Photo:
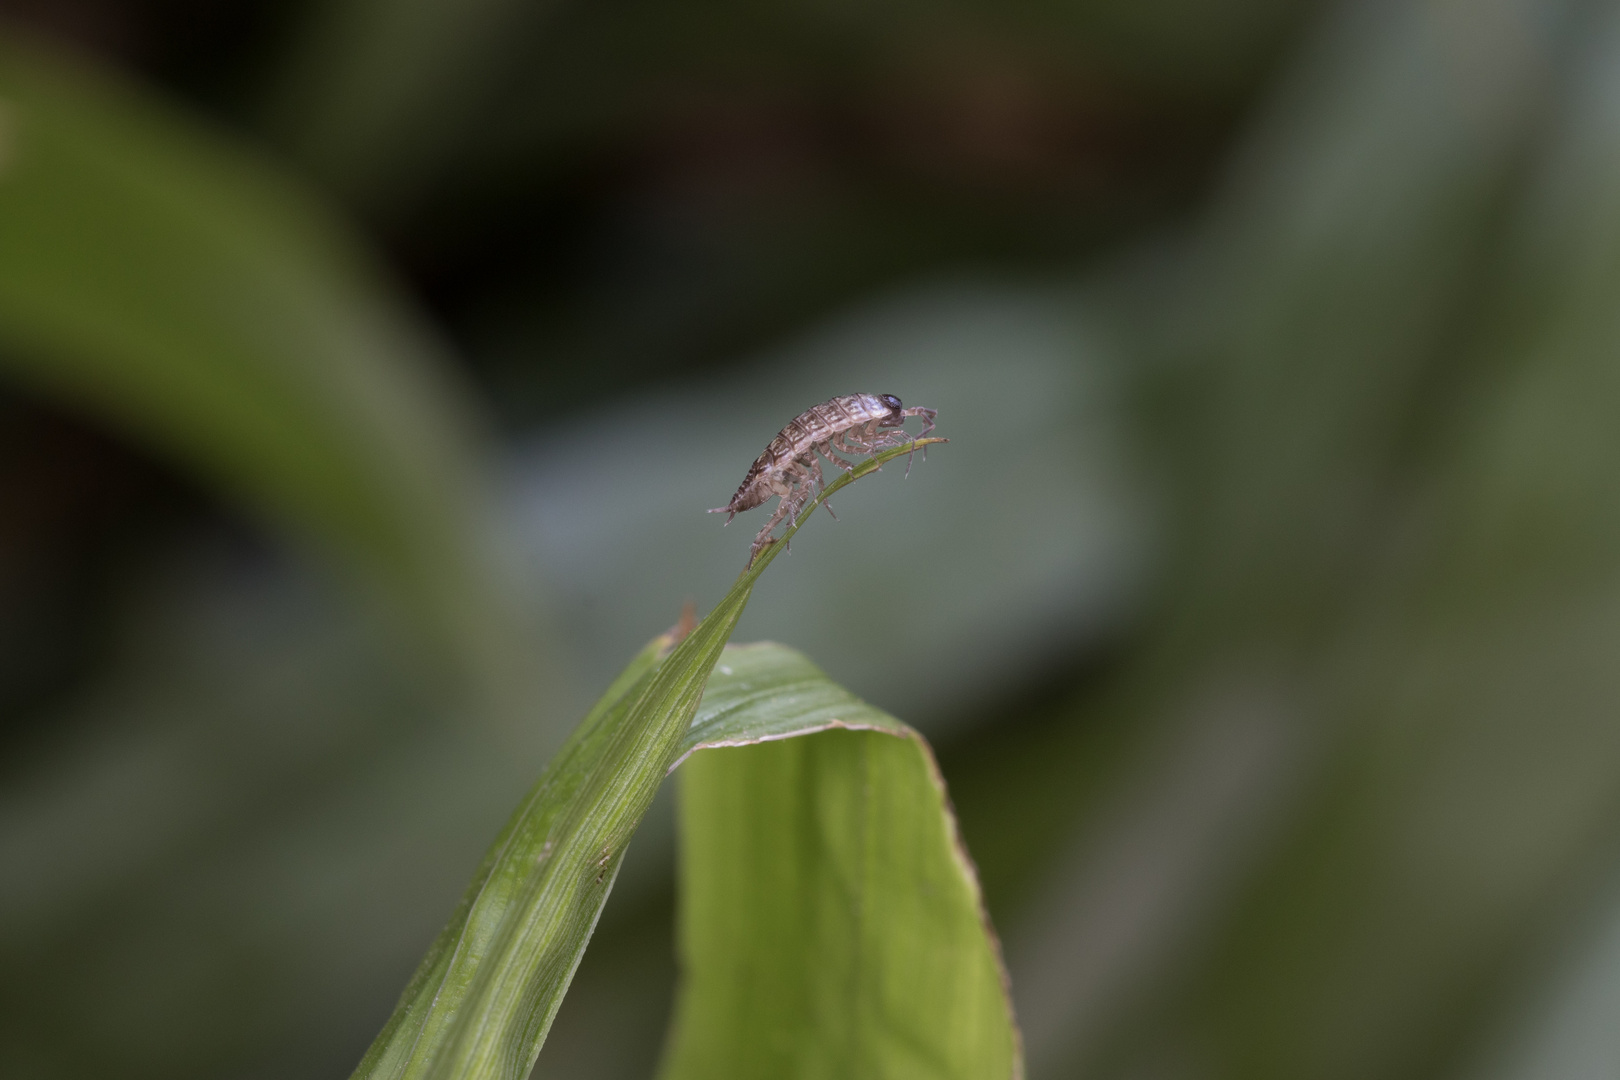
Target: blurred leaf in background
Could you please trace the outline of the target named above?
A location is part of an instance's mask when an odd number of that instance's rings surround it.
[[[12,45],[0,60],[5,122],[4,174],[0,181],[0,353],[8,369],[30,384],[101,415],[342,551],[389,589],[481,685],[490,704],[518,707],[517,619],[497,582],[497,536],[468,406],[431,332],[383,288],[337,224],[266,163],[125,88]]]
[[[107,670],[71,698],[12,766],[0,813],[0,850],[6,854],[3,946],[10,983],[7,1070],[105,1071],[141,1046],[139,1073],[205,1068],[290,1021],[273,1003],[280,977],[332,951],[295,911],[326,905],[335,882],[283,874],[287,835],[304,832],[303,867],[321,863],[333,820],[300,821],[310,803],[351,797],[357,773],[378,770],[377,751],[449,711],[486,738],[537,720],[533,614],[513,605],[514,564],[495,510],[474,411],[430,329],[389,291],[340,224],[266,161],[133,89],[37,50],[9,44],[0,64],[6,162],[0,180],[0,362],[21,384],[149,445],[282,526],[310,552],[324,544],[381,603],[362,616],[298,573],[211,537],[181,534],[177,551],[135,560],[150,578],[131,590]],[[414,933],[373,911],[372,934]],[[363,933],[343,936],[356,959],[370,951]],[[367,816],[407,793],[374,793]],[[69,1012],[96,1017],[73,1039]],[[453,761],[442,741],[429,752]]]
[[[959,265],[1067,272],[1076,258],[1188,205],[1301,13],[1292,0],[1034,5],[806,4],[744,8],[722,2],[614,6],[337,0],[312,7],[258,113],[273,141],[335,187],[381,234],[462,340],[502,415],[526,422],[563,415],[587,401],[614,401],[627,382],[653,382],[730,361],[875,290]]]
[[[1572,73],[1612,71],[1609,9],[1502,3],[1468,9],[1352,4],[1326,23],[1279,109],[1245,156],[1194,260],[1170,347],[1193,359],[1163,379],[1166,443],[1183,446],[1184,561],[1160,643],[1087,722],[1134,731],[1136,779],[1115,778],[1008,944],[1036,1075],[1419,1076],[1462,1070],[1532,992],[1540,954],[1604,875],[1620,778],[1610,721],[1616,699],[1606,601],[1620,540],[1606,522],[1616,452],[1595,433],[1615,430],[1606,381],[1615,328],[1582,312],[1579,297],[1608,293],[1608,207],[1573,192],[1602,190],[1603,80]],[[1592,187],[1561,190],[1573,159]]]

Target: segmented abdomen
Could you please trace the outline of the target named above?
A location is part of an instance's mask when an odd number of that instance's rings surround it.
[[[812,448],[827,442],[839,433],[889,416],[892,410],[874,394],[854,394],[835,398],[806,410],[787,424],[771,441],[750,467],[730,504],[731,508],[739,511],[757,506],[771,496],[769,489],[758,481],[768,474],[785,470],[794,460],[811,452]]]

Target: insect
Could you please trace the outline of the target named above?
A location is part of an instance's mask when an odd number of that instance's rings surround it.
[[[845,471],[852,471],[855,465],[839,454],[868,454],[914,442],[932,431],[938,410],[922,407],[907,407],[894,395],[855,394],[834,398],[803,412],[784,427],[753,463],[728,505],[707,511],[728,514],[727,523],[739,513],[760,505],[775,495],[782,500],[754,540],[750,553],[749,566],[764,548],[774,542],[770,534],[783,519],[791,520],[824,484],[820,454]],[[903,430],[906,417],[921,416],[925,426],[916,437]]]

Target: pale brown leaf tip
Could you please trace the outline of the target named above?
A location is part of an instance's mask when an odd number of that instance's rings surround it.
[[[671,645],[677,645],[687,637],[697,625],[696,609],[694,600],[687,598],[684,603],[677,623],[668,631],[668,635],[671,639]]]

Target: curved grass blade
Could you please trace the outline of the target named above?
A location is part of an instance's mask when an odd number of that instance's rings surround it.
[[[766,549],[707,617],[678,644],[670,634],[651,643],[614,683],[550,763],[489,852],[452,919],[428,953],[393,1014],[354,1074],[357,1080],[442,1080],[468,1078],[522,1079],[532,1067],[602,909],[631,836],[677,757],[709,678],[760,574],[786,544],[779,542]],[[808,505],[783,536],[791,536],[829,495],[909,450],[903,446],[875,456],[835,482]]]
[[[802,655],[781,645],[761,644],[726,649],[683,747],[680,791],[681,891],[678,939],[684,978],[661,1076],[665,1080],[788,1080],[849,1077],[1002,1080],[1023,1075],[1021,1053],[1000,956],[932,754],[919,733],[833,684]]]
[[[833,729],[873,730],[908,738],[916,734],[908,725],[858,698],[831,680],[801,653],[774,643],[765,642],[739,646],[729,645],[686,734],[672,770],[700,749],[746,746]]]

